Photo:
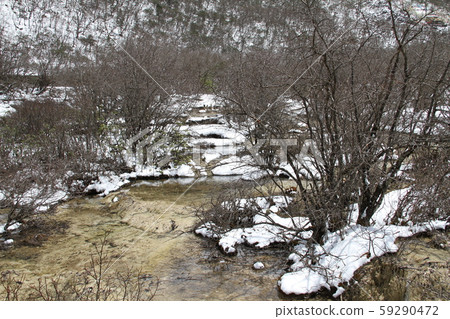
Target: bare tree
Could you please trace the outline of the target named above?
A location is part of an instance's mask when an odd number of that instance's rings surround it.
[[[353,8],[353,14],[361,19],[356,23],[351,19],[339,21],[315,1],[304,1],[297,8],[304,18],[305,31],[289,42],[289,47],[281,58],[267,59],[243,53],[234,67],[238,72],[230,71],[224,96],[231,107],[234,120],[248,127],[250,138],[280,139],[295,138],[300,142],[287,153],[288,167],[282,165],[277,157],[267,157],[262,166],[274,172],[281,170],[296,181],[302,210],[310,219],[314,229],[313,240],[320,243],[329,231],[340,229],[348,223],[349,206],[353,203],[359,204],[358,224],[367,226],[388,191],[397,186],[399,173],[420,147],[432,145],[438,149],[443,146],[442,131],[437,131],[442,120],[438,118],[440,108],[448,104],[448,71],[450,62],[444,41],[438,31],[425,25],[421,19],[411,21],[408,12],[394,6],[387,0],[375,22],[359,8]],[[310,154],[307,163],[298,158],[300,147],[307,138],[317,149],[316,154]],[[295,113],[286,108],[286,98],[297,100],[301,110]],[[280,68],[282,59],[289,60],[288,67]],[[241,71],[245,65],[258,65],[255,69],[248,67]],[[260,147],[261,156],[268,149]],[[262,56],[278,55],[268,52]],[[275,71],[288,72],[283,76]]]

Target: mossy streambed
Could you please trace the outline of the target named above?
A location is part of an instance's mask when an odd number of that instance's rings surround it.
[[[125,265],[140,269],[143,274],[148,274],[160,281],[154,300],[278,300],[280,296],[277,287],[277,281],[284,271],[289,252],[281,247],[261,250],[241,246],[236,256],[223,256],[211,241],[194,235],[192,229],[198,221],[192,207],[205,202],[221,186],[228,182],[230,178],[209,178],[199,181],[191,180],[141,181],[105,197],[89,197],[74,199],[59,206],[53,218],[60,222],[67,223],[68,227],[64,233],[51,235],[41,246],[32,246],[22,245],[0,252],[0,271],[13,270],[17,273],[25,276],[25,281],[31,283],[42,277],[54,277],[60,274],[68,275],[81,271],[89,262],[93,251],[93,244],[99,242],[108,232],[106,252],[117,260],[113,267],[119,269]],[[257,271],[251,266],[258,261],[264,262],[265,268]]]
[[[0,252],[0,272],[11,271],[23,277],[25,286],[35,285],[39,278],[69,277],[81,271],[88,265],[95,250],[93,244],[99,243],[108,232],[106,252],[115,262],[110,271],[133,267],[159,284],[154,300],[266,300],[297,299],[322,300],[331,298],[327,293],[307,297],[285,296],[278,291],[277,282],[287,269],[288,247],[273,247],[261,250],[239,245],[236,256],[226,256],[221,253],[213,241],[195,236],[192,231],[198,220],[192,208],[206,202],[216,193],[228,185],[230,178],[209,178],[200,180],[186,179],[158,181],[139,181],[105,197],[84,197],[71,200],[59,206],[51,220],[67,225],[65,232],[49,234],[40,245],[20,245]],[[357,282],[341,298],[348,300],[432,300],[448,298],[449,250],[448,232],[440,232],[432,236],[438,236],[442,242],[435,246],[433,237],[421,236],[401,240],[400,253],[382,257],[363,267],[356,275]],[[259,270],[252,269],[255,262],[262,262],[265,267]],[[21,299],[26,299],[29,292],[25,291]],[[417,280],[422,277],[427,278],[425,283]],[[383,279],[386,274],[390,276],[387,280]],[[384,285],[380,287],[380,279]]]

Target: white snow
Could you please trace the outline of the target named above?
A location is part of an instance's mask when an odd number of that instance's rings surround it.
[[[42,211],[43,212],[49,209],[50,207],[51,206],[56,204],[61,201],[66,200],[68,197],[68,192],[63,190],[59,190],[54,192],[51,196],[47,197],[44,201],[41,202],[37,209],[38,211]]]
[[[313,158],[309,157],[310,156],[306,156],[296,161],[291,164],[284,162],[280,164],[280,168],[276,173],[277,176],[284,174],[288,175],[289,177],[296,176],[295,172],[298,172],[299,175],[306,179],[320,179],[321,176],[319,171],[317,170],[316,163]]]
[[[129,179],[124,179],[121,175],[120,177],[116,175],[112,174],[108,175],[99,176],[98,181],[93,183],[86,188],[86,191],[91,191],[95,190],[98,193],[105,196],[109,194],[109,193],[118,189],[124,185],[129,183]]]
[[[215,151],[218,152],[216,148],[225,147],[236,146],[237,144],[234,139],[224,138],[200,138],[196,137],[191,140],[192,145],[201,145],[199,146],[205,145],[201,147],[203,152],[203,150],[204,146],[213,146]],[[222,154],[227,155],[226,153],[220,152],[218,153]],[[207,150],[211,148],[206,148],[206,150]]]
[[[195,175],[194,171],[193,171],[191,166],[186,164],[181,164],[183,165],[165,170],[163,170],[163,174],[168,176],[175,177],[194,177]]]
[[[6,245],[10,245],[13,244],[14,240],[12,239],[8,239],[4,241],[5,246]]]
[[[124,173],[119,176],[112,172],[107,172],[103,175],[99,176],[97,181],[92,183],[86,188],[86,192],[94,191],[101,196],[105,196],[119,189],[123,186],[129,184],[131,179],[150,177],[159,177],[161,176],[191,178],[196,176],[196,175],[192,167],[193,163],[188,164],[184,164],[166,169],[162,170],[154,166],[138,167],[135,172],[128,173]]]
[[[254,167],[254,170],[249,170],[251,171],[245,172],[242,176],[242,180],[246,180],[249,181],[254,180],[254,181],[269,175],[269,172],[265,170],[262,170],[258,168]]]
[[[401,198],[407,193],[408,189],[402,189],[388,193],[371,220],[373,226],[365,227],[352,223],[342,230],[328,235],[328,239],[323,246],[316,245],[315,250],[318,260],[314,265],[309,264],[305,259],[301,258],[308,251],[304,244],[300,244],[295,247],[296,252],[288,258],[295,262],[291,267],[291,272],[283,275],[279,283],[280,289],[287,294],[305,294],[318,291],[323,288],[330,289],[334,288],[338,289],[332,296],[337,297],[346,290],[340,286],[351,280],[356,270],[374,258],[389,253],[395,253],[398,249],[395,240],[399,237],[408,237],[421,232],[438,229],[445,229],[447,221],[436,221],[422,224],[405,226],[389,225]],[[357,211],[357,207],[353,207],[353,211]]]
[[[217,232],[218,231],[218,227],[213,223],[211,222],[207,222],[195,230],[195,233],[204,237],[211,238],[218,238],[220,237]]]
[[[220,176],[229,175],[240,175],[249,174],[253,172],[260,171],[259,168],[250,165],[252,161],[252,157],[250,156],[239,157],[235,156],[230,157],[219,162],[219,163],[216,167],[211,170],[214,175],[222,175]]]
[[[208,163],[212,161],[221,157],[221,154],[219,153],[205,153],[207,154],[203,154],[203,160],[206,162],[204,163]]]
[[[18,229],[22,224],[18,222],[13,223],[15,224],[10,225],[7,229],[8,231],[12,231]]]
[[[197,116],[189,116],[186,121],[188,123],[195,123],[204,121],[209,120],[214,120],[219,122],[220,123],[224,124],[226,122],[223,120],[223,116],[219,114],[215,115]],[[202,111],[201,109],[200,111]]]
[[[21,226],[21,223],[17,222],[16,222],[12,224],[5,230],[5,228],[6,224],[1,224],[0,227],[0,234],[5,232],[6,230],[11,231],[13,231],[17,229]]]
[[[191,104],[191,107],[194,108],[199,108],[212,107],[217,106],[217,104],[220,100],[220,98],[212,94],[203,94],[196,98],[195,97],[194,103]]]
[[[15,112],[15,109],[9,104],[2,101],[0,101],[0,117],[2,117],[8,114],[9,113]]]
[[[287,294],[305,294],[319,291],[322,287],[330,290],[333,287],[338,288],[342,283],[349,282],[352,278],[356,270],[374,258],[381,256],[386,253],[392,253],[399,250],[394,241],[399,237],[408,237],[420,232],[435,229],[444,229],[447,222],[436,222],[426,225],[418,225],[413,227],[405,226],[377,226],[369,227],[355,226],[349,227],[339,233],[331,233],[326,243],[322,246],[316,245],[316,251],[319,255],[318,261],[313,265],[307,263],[301,256],[305,249],[304,245],[299,245],[295,248],[299,253],[295,256],[289,258],[295,262],[291,267],[292,272],[283,275],[279,282],[280,289]],[[344,292],[343,287],[334,294],[335,297]]]
[[[282,276],[279,282],[280,289],[287,294],[306,294],[316,292],[324,288],[329,290],[336,289],[333,296],[337,297],[345,291],[342,284],[350,281],[356,270],[374,258],[381,256],[386,253],[392,253],[398,250],[395,240],[399,237],[408,237],[421,232],[445,228],[448,223],[444,221],[436,221],[415,225],[411,223],[407,226],[389,225],[402,197],[407,193],[408,189],[402,189],[387,193],[381,205],[372,218],[372,225],[368,227],[356,225],[356,215],[358,208],[356,204],[352,205],[348,226],[334,233],[329,233],[324,245],[315,244],[311,247],[306,244],[306,240],[312,235],[312,231],[307,229],[310,225],[308,219],[304,217],[282,217],[277,214],[288,204],[282,195],[270,198],[276,204],[271,206],[269,201],[264,198],[244,199],[238,200],[238,206],[243,208],[252,201],[261,209],[260,213],[255,215],[252,227],[224,230],[220,230],[215,224],[207,223],[197,229],[196,233],[206,237],[219,239],[219,245],[225,253],[231,254],[236,252],[236,245],[245,243],[261,248],[277,242],[290,242],[294,240],[299,242],[289,258],[293,263],[289,272]],[[311,262],[311,255],[315,256],[316,262]],[[231,204],[224,202],[224,208]]]
[[[372,217],[371,222],[372,224],[380,226],[389,225],[398,207],[400,201],[408,192],[409,188],[405,188],[405,189],[393,191],[385,195],[385,196],[380,206]]]
[[[200,140],[194,144],[198,144],[193,148],[195,153],[200,153],[202,158],[204,159],[205,163],[209,163],[213,160],[228,156],[236,156],[239,149],[239,146],[235,144],[232,140],[226,139],[213,139],[211,145],[214,145],[214,147],[205,147],[205,144],[202,144],[202,140],[208,143],[210,139],[198,139]]]
[[[58,190],[52,190],[50,191],[45,188],[37,186],[31,188],[26,192],[24,193],[22,198],[18,202],[18,204],[23,205],[32,204],[36,206],[36,211],[44,212],[48,210],[52,206],[56,204],[61,201],[68,199],[68,191],[64,190],[64,186],[58,181],[56,184]],[[2,194],[3,198],[6,194]]]
[[[238,207],[244,209],[247,205],[259,207],[262,211],[260,214],[255,215],[253,220],[254,226],[252,227],[227,230],[222,230],[212,223],[206,223],[197,229],[196,233],[205,237],[216,238],[220,238],[219,245],[225,253],[232,254],[236,252],[236,245],[245,243],[260,248],[266,247],[273,243],[280,242],[289,242],[295,239],[305,239],[311,236],[311,231],[298,232],[298,230],[309,226],[309,220],[304,217],[299,217],[285,218],[270,212],[275,210],[274,206],[279,210],[286,206],[292,199],[288,197],[280,196],[273,196],[269,200],[263,197],[259,197],[249,200],[245,199],[241,199],[237,201]],[[222,205],[226,208],[230,203],[225,202]],[[275,205],[270,205],[271,200]]]
[[[220,176],[241,175],[243,180],[256,180],[262,178],[270,173],[254,165],[254,160],[251,155],[247,155],[242,157],[232,156],[221,161],[212,169],[212,174]]]
[[[237,143],[241,143],[246,140],[245,136],[241,133],[234,129],[226,126],[222,124],[207,124],[203,125],[193,125],[185,128],[187,132],[189,132],[192,136],[207,137],[215,135],[225,139],[230,139]]]
[[[235,202],[236,206],[240,209],[245,209],[254,206],[264,211],[268,210],[272,210],[275,205],[277,209],[288,207],[286,206],[292,201],[292,197],[286,197],[278,195],[279,196],[271,196],[270,198],[262,197],[258,197],[246,199],[245,198],[241,199],[236,199]],[[229,207],[233,207],[232,203],[228,202],[223,202],[222,205],[225,208]],[[271,206],[271,202],[275,203]]]
[[[302,272],[294,272],[283,275],[282,279],[279,284],[282,291],[287,294],[296,292],[300,282],[302,285],[302,290],[304,294],[315,292],[319,290],[323,287],[329,287],[325,277],[321,275],[309,268],[307,268]]]
[[[309,224],[309,219],[300,217],[286,218],[279,217],[278,215],[271,213],[266,216],[258,215],[255,216],[254,221],[255,225],[252,227],[236,229],[231,230],[222,235],[219,241],[219,245],[225,253],[229,253],[231,254],[236,252],[235,245],[247,243],[258,248],[263,248],[275,243],[290,242],[294,240],[306,239],[310,237],[312,233],[310,231],[298,232],[298,230],[307,227]]]

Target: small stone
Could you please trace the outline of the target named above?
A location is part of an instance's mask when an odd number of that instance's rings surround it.
[[[260,270],[265,268],[264,264],[261,262],[256,262],[255,264],[254,262],[253,268],[256,270]]]

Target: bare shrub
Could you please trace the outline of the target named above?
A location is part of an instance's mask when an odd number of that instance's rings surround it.
[[[351,204],[358,203],[358,225],[368,226],[387,193],[398,186],[398,176],[402,168],[422,146],[429,144],[447,147],[444,140],[447,115],[439,117],[448,103],[448,73],[450,69],[448,51],[438,32],[430,28],[424,28],[419,20],[409,24],[402,23],[408,14],[388,1],[382,5],[383,9],[376,21],[364,19],[357,24],[348,17],[339,22],[317,1],[303,1],[295,8],[302,17],[305,31],[289,40],[286,50],[249,50],[229,55],[235,63],[228,69],[221,82],[226,89],[223,95],[231,114],[230,118],[246,129],[249,140],[256,144],[264,138],[268,144],[275,139],[291,139],[299,145],[307,139],[315,144],[316,152],[308,164],[300,161],[292,146],[287,153],[287,165],[283,168],[273,149],[262,147],[259,155],[266,161],[255,165],[276,172],[283,169],[296,182],[300,201],[314,228],[313,241],[322,243],[327,234],[346,226]],[[287,102],[290,98],[297,101],[297,111],[288,108]],[[365,13],[354,7],[354,14],[362,17]]]
[[[3,271],[0,275],[0,286],[3,290],[2,299],[6,301],[19,301],[20,292],[23,287],[24,280],[26,276],[17,274],[15,271]]]
[[[218,233],[226,232],[234,228],[248,227],[253,225],[253,217],[256,215],[261,213],[261,208],[257,205],[255,197],[255,191],[244,183],[235,182],[228,186],[210,198],[210,202],[201,206],[196,208],[195,214],[200,220],[203,225],[208,222],[212,222],[215,226]]]
[[[23,222],[42,211],[57,203],[60,198],[54,196],[58,191],[75,194],[82,192],[89,182],[96,177],[101,166],[95,164],[98,157],[94,150],[89,150],[86,146],[86,132],[77,131],[78,112],[64,104],[55,102],[51,100],[39,101],[41,102],[25,101],[16,107],[16,112],[0,119],[0,157],[2,164],[0,168],[0,190],[3,195],[0,199],[0,207],[8,209],[8,219],[5,229],[15,222]]]
[[[409,178],[413,178],[414,182],[407,194],[402,200],[396,215],[396,221],[407,222],[407,221],[422,222],[439,219],[448,219],[448,207],[450,207],[450,184],[448,162],[450,158],[449,153],[449,148],[441,145],[437,147],[425,148],[419,152],[412,160],[410,164],[411,168],[408,173]],[[408,212],[408,216],[403,216],[402,212]]]

